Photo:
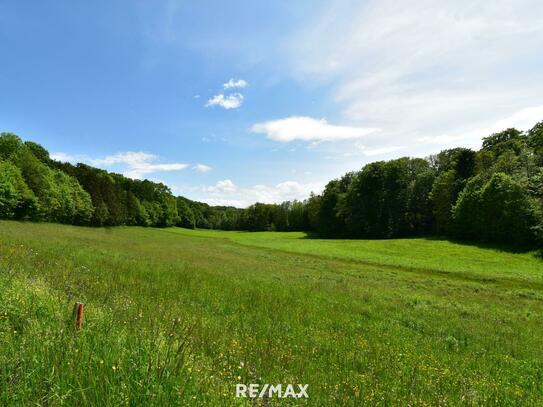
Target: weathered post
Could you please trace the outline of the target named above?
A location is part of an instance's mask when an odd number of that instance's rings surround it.
[[[82,303],[76,302],[74,306],[73,312],[73,316],[75,324],[75,328],[79,331],[82,327],[84,318],[84,304]]]

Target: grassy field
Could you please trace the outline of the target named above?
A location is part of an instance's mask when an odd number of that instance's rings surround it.
[[[366,405],[453,405],[543,405],[543,262],[533,253],[512,253],[436,240],[345,241],[309,239],[298,233],[248,233],[128,228],[94,229],[46,224],[0,222],[0,405],[189,405],[214,406],[255,405],[248,399],[235,399],[235,383],[308,383],[309,400],[271,400],[269,405],[355,406]],[[76,333],[70,318],[74,301],[86,303],[85,328]]]
[[[199,230],[173,228],[166,231],[189,237],[206,237],[225,238],[241,244],[285,251],[353,261],[370,265],[386,265],[432,271],[461,273],[476,278],[510,277],[516,279],[525,279],[543,282],[542,262],[539,253],[533,252],[515,253],[493,248],[482,250],[476,246],[453,243],[446,240],[420,239],[358,240],[323,239],[309,238],[304,232],[254,232]]]

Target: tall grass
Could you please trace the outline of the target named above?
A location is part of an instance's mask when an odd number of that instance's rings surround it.
[[[480,279],[481,271],[464,271],[460,274],[405,267],[314,255],[243,245],[230,240],[138,228],[91,229],[47,224],[0,223],[0,405],[254,405],[251,400],[235,398],[235,383],[309,383],[309,400],[270,400],[271,405],[504,405],[537,405],[543,403],[543,290],[530,261],[518,254],[515,273],[499,273]],[[86,303],[85,327],[77,333],[70,318],[74,301]],[[489,252],[478,248],[468,252],[475,264],[483,264]],[[292,245],[301,245],[303,240],[284,237]],[[523,264],[532,278],[523,278]],[[280,240],[279,235],[261,236]]]

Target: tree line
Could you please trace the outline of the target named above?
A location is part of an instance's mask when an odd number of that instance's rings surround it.
[[[323,235],[333,237],[384,238],[438,235],[461,239],[522,245],[533,245],[543,240],[543,122],[539,122],[529,132],[521,132],[513,128],[483,138],[482,148],[478,151],[465,148],[448,149],[424,159],[406,157],[394,160],[374,162],[363,167],[361,171],[350,173],[327,184],[322,194],[311,196],[307,202],[311,229]]]
[[[98,226],[133,225],[161,227],[174,226],[231,230],[266,231],[310,231],[325,237],[342,238],[385,238],[419,236],[438,236],[522,245],[533,245],[543,242],[543,121],[525,133],[512,128],[486,137],[478,151],[465,148],[448,149],[424,159],[407,157],[367,164],[360,171],[347,173],[343,177],[330,181],[320,195],[312,194],[307,200],[270,204],[256,203],[244,209],[222,206],[213,206],[173,195],[168,187],[160,183],[132,179],[83,164],[74,165],[53,160],[42,146],[30,141],[23,142],[18,136],[7,132],[0,135],[0,218],[43,221]]]
[[[52,159],[48,151],[40,145],[31,141],[23,141],[17,135],[10,133],[0,133],[0,219],[9,219],[54,222],[79,225],[100,226],[132,225],[158,227],[179,226],[189,228],[202,228],[232,230],[307,230],[309,226],[305,205],[301,202],[286,202],[279,205],[257,204],[245,209],[221,206],[213,206],[173,195],[168,187],[161,183],[132,179],[81,163],[76,165]]]

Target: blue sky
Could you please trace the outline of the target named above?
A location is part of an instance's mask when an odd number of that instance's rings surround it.
[[[543,2],[530,0],[483,2],[388,1],[198,1],[32,1],[0,0],[0,131],[12,131],[24,138],[41,143],[59,159],[85,162],[134,177],[158,180],[168,184],[174,193],[210,203],[245,206],[256,201],[271,202],[307,197],[311,191],[318,192],[327,181],[372,161],[408,155],[421,157],[447,147],[462,146],[477,148],[483,136],[512,125],[525,130],[543,118]]]

